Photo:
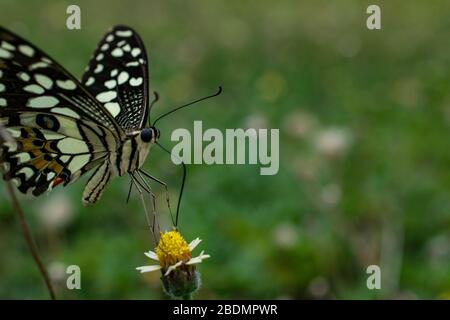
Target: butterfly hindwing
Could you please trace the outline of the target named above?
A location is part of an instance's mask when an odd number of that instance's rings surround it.
[[[0,161],[4,164],[5,172],[3,177],[7,180],[14,180],[17,184],[20,191],[25,193],[31,190],[34,195],[38,195],[60,184],[66,185],[76,180],[83,174],[106,160],[109,154],[108,146],[116,143],[101,132],[106,133],[106,129],[92,122],[86,121],[82,123],[69,117],[47,113],[35,113],[31,112],[21,113],[13,112],[9,109],[0,109],[0,124],[5,126],[15,141],[3,144]]]
[[[112,176],[111,175],[110,164],[108,161],[104,161],[102,165],[98,167],[92,175],[86,186],[86,187],[83,193],[83,203],[86,205],[96,202],[101,196],[106,186],[109,182]]]
[[[33,194],[38,195],[60,184],[66,185],[76,180],[79,176],[106,161],[109,155],[125,137],[125,133],[108,111],[75,78],[56,62],[36,47],[18,36],[0,27],[0,125],[5,126],[17,141],[3,144],[0,153],[0,162],[3,166],[5,179],[15,181],[22,192],[32,191]]]
[[[147,57],[144,45],[138,34],[131,28],[124,26],[116,26],[106,34],[100,42],[82,78],[82,82],[86,87],[96,98],[99,102],[103,103],[105,107],[116,120],[119,125],[127,132],[141,129],[147,120],[148,100],[148,89],[149,91]]]

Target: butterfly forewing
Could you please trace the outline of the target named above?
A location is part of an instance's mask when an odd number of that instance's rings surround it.
[[[67,184],[76,180],[79,176],[105,161],[109,152],[114,151],[117,145],[124,139],[125,133],[108,111],[70,74],[52,59],[27,41],[0,27],[0,125],[5,126],[16,139],[15,143],[3,144],[0,161],[5,166],[5,179],[14,179],[22,192],[32,191],[37,195],[61,183]]]
[[[91,60],[87,69],[82,78],[82,82],[86,87],[96,98],[111,114],[116,120],[119,125],[127,132],[131,132],[142,128],[147,121],[148,89],[149,91],[147,56],[142,40],[134,30],[125,26],[116,26],[103,37],[98,46]]]
[[[0,27],[0,107],[41,110],[66,115],[77,119],[81,118],[98,122],[112,129],[115,134],[119,137],[122,131],[112,117],[96,99],[66,70],[42,51],[25,40],[7,30]]]

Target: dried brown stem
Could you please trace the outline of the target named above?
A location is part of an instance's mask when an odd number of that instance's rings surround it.
[[[18,217],[23,234],[29,249],[44,281],[48,290],[51,299],[55,300],[56,298],[53,287],[47,272],[41,260],[35,243],[31,234],[30,229],[26,221],[23,211],[17,198],[15,192],[14,188],[11,182],[6,182],[7,189],[10,196],[13,208]],[[6,141],[12,141],[12,139],[4,129],[0,125],[0,144]]]
[[[21,227],[24,236],[27,243],[29,249],[45,283],[49,293],[51,299],[55,300],[56,298],[53,287],[47,272],[39,256],[37,248],[33,239],[28,225],[26,221],[21,207],[15,194],[14,188],[10,182],[7,182],[7,188],[10,195],[13,207],[18,217]]]

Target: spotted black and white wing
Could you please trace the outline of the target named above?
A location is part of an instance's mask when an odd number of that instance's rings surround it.
[[[15,138],[16,142],[2,145],[0,162],[3,166],[5,179],[16,181],[21,192],[32,191],[33,194],[38,195],[62,183],[66,185],[74,181],[84,173],[104,163],[111,151],[116,149],[117,145],[126,135],[108,111],[67,71],[35,46],[16,35],[0,27],[0,122]]]
[[[116,26],[106,34],[100,42],[91,60],[87,69],[82,78],[82,82],[86,87],[106,108],[126,132],[130,132],[141,129],[145,125],[148,115],[148,93],[149,87],[147,57],[144,45],[138,34],[131,28],[124,26]]]
[[[0,108],[0,124],[6,127],[16,141],[3,143],[0,159],[5,171],[3,177],[7,180],[14,180],[21,192],[26,193],[30,191],[37,196],[60,184],[66,185],[78,179],[81,175],[106,161],[110,153],[108,146],[115,145],[115,141],[107,135],[108,129],[92,122],[87,121],[79,122],[70,117],[42,112],[16,112],[13,116],[14,110]]]
[[[118,137],[123,136],[123,132],[109,112],[79,83],[77,79],[51,58],[30,43],[0,26],[0,102],[0,107],[33,110],[51,111],[51,112],[76,118],[90,120],[105,125]]]

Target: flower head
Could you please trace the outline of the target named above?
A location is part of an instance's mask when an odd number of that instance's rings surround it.
[[[181,297],[189,295],[198,289],[200,285],[199,275],[195,265],[210,257],[202,251],[198,256],[192,258],[192,252],[201,241],[198,237],[188,244],[177,230],[165,232],[160,233],[160,239],[157,246],[154,251],[150,251],[143,253],[152,260],[158,261],[158,264],[146,266],[142,266],[137,268],[141,273],[161,270],[162,274],[162,280],[166,293],[174,297]]]
[[[162,233],[158,245],[155,250],[158,260],[161,266],[168,268],[180,262],[186,261],[190,260],[192,256],[189,246],[179,232],[175,231],[169,231],[171,232]]]

